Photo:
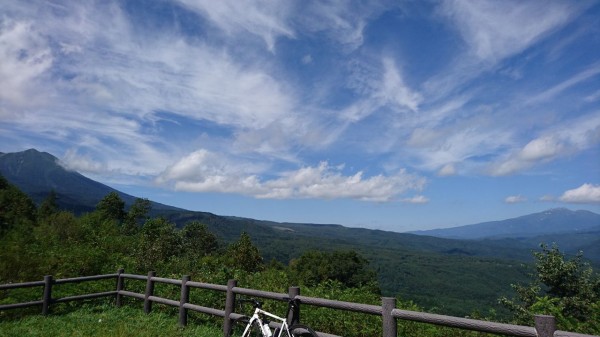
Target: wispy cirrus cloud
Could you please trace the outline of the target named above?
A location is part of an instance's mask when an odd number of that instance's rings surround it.
[[[438,16],[444,19],[450,28],[455,30],[461,38],[464,44],[453,58],[449,60],[447,68],[426,81],[424,85],[428,93],[437,97],[444,97],[458,92],[471,81],[490,71],[506,60],[527,50],[571,21],[591,4],[581,2],[575,5],[564,2],[531,1],[527,2],[513,1],[504,1],[500,2],[487,0],[473,2],[454,0],[440,3],[437,9]]]
[[[385,108],[393,112],[399,113],[407,111],[417,112],[420,103],[423,99],[420,93],[410,88],[404,81],[401,71],[393,59],[386,57],[382,57],[380,66],[371,64],[365,69],[359,70],[351,82],[351,88],[362,95],[360,99],[352,103],[342,111],[343,118],[352,122],[356,122],[361,120],[376,112],[380,109]]]
[[[600,74],[600,62],[591,65],[582,71],[565,80],[560,83],[537,94],[527,100],[525,104],[532,104],[547,101],[553,98],[557,95],[572,87],[577,85]],[[587,96],[586,99],[589,100],[593,95]]]
[[[571,136],[563,135],[559,141],[564,147],[552,150],[549,146],[545,146],[545,151],[557,151],[553,154],[547,153],[545,158],[535,157],[544,155],[541,148],[545,140],[525,139],[523,130],[531,128],[544,135],[544,129],[537,120],[521,117],[542,113],[540,104],[550,102],[557,94],[596,76],[595,65],[550,88],[546,83],[534,87],[541,91],[536,92],[529,87],[531,79],[522,77],[530,75],[519,70],[519,76],[511,78],[510,85],[519,88],[502,90],[485,79],[496,73],[503,76],[502,72],[511,68],[510,59],[531,49],[574,20],[590,3],[582,3],[575,5],[555,2],[531,1],[526,3],[515,1],[500,2],[490,1],[467,2],[463,1],[445,1],[436,6],[438,17],[462,39],[463,45],[456,47],[456,53],[448,60],[446,69],[425,80],[420,87],[419,93],[422,97],[420,114],[413,119],[402,119],[402,124],[413,128],[406,144],[399,139],[396,146],[409,145],[407,152],[417,160],[412,162],[419,168],[437,172],[441,176],[453,175],[458,172],[497,175],[504,175],[520,172],[559,157],[567,151],[571,153],[588,147],[577,141],[571,144]],[[514,118],[520,118],[520,125],[509,122]],[[559,127],[549,123],[547,132]],[[532,103],[525,107],[524,100]],[[533,142],[526,148],[527,142]]]
[[[585,150],[600,143],[600,113],[594,113],[579,118],[568,123],[546,130],[542,136],[533,139],[520,148],[510,153],[505,157],[496,162],[492,162],[488,169],[489,174],[496,176],[510,175],[532,167],[536,165],[554,160],[558,158]]]
[[[293,38],[295,34],[293,29],[288,22],[291,15],[293,15],[293,6],[291,2],[269,1],[245,1],[243,5],[236,1],[204,1],[178,0],[182,5],[206,17],[220,29],[226,33],[230,38],[241,32],[249,33],[259,37],[263,40],[269,50],[274,52],[276,40],[281,37]]]
[[[26,6],[14,5],[11,19],[3,20],[0,32],[0,53],[5,56],[0,67],[2,87],[11,88],[0,93],[0,110],[19,127],[11,132],[44,134],[57,142],[68,141],[76,145],[62,159],[73,167],[96,174],[99,167],[114,173],[114,167],[120,167],[122,173],[157,174],[157,166],[173,160],[179,151],[156,133],[156,123],[160,123],[161,111],[199,121],[206,120],[232,128],[249,131],[264,129],[276,122],[292,119],[295,102],[292,94],[263,68],[247,60],[240,62],[223,50],[200,41],[186,40],[175,30],[156,31],[151,38],[138,34],[130,17],[117,3],[108,2],[103,4],[72,3],[33,12]],[[35,100],[45,103],[35,109],[28,109]],[[92,158],[103,165],[88,165]],[[286,151],[288,147],[279,147],[271,152]]]
[[[568,3],[560,2],[530,1],[526,2],[516,1],[498,1],[447,1],[443,3],[440,9],[441,14],[450,18],[454,23],[461,34],[467,46],[469,53],[478,59],[488,62],[495,63],[504,58],[520,52],[543,37],[548,33],[566,23],[582,9],[577,6],[573,6]]]
[[[398,5],[387,1],[371,1],[367,2],[359,1],[343,1],[335,0],[333,1],[318,1],[301,3],[297,9],[302,13],[295,18],[296,25],[307,34],[324,33],[332,40],[344,47],[344,52],[350,52],[355,50],[361,46],[364,42],[364,29],[372,18],[377,16],[387,10],[398,7]]]
[[[3,51],[19,50],[30,54],[38,47],[47,61],[27,79],[27,85],[16,86],[14,97],[31,89],[32,79],[47,71],[56,77],[42,79],[40,86],[54,87],[55,91],[44,108],[31,113],[19,120],[20,132],[26,130],[47,135],[58,142],[68,139],[74,144],[62,157],[65,166],[93,175],[105,173],[154,175],[164,169],[165,163],[174,162],[158,181],[173,181],[176,188],[246,194],[267,198],[333,198],[337,195],[364,200],[388,200],[403,192],[417,180],[404,172],[391,176],[362,177],[362,173],[346,177],[325,164],[283,173],[280,179],[263,180],[254,172],[238,172],[227,169],[222,172],[199,170],[207,176],[189,180],[179,170],[188,163],[198,163],[199,155],[176,158],[183,150],[163,140],[154,127],[162,118],[158,112],[165,111],[192,120],[207,120],[230,129],[234,136],[221,145],[222,149],[240,153],[254,153],[297,163],[293,155],[286,154],[296,147],[323,146],[327,138],[337,134],[324,128],[319,115],[303,114],[301,120],[294,115],[299,110],[292,93],[259,64],[253,65],[250,59],[238,60],[223,48],[212,46],[205,42],[184,39],[169,29],[154,33],[151,39],[138,34],[128,14],[116,3],[109,2],[101,5],[79,4],[59,5],[52,11],[27,12],[27,6],[15,6],[15,24],[2,30],[4,38],[15,45]],[[183,5],[207,17],[220,29],[229,34],[244,31],[261,37],[272,50],[275,40],[283,36],[290,38],[295,35],[287,22],[286,9],[275,3],[268,7],[255,6],[240,12],[229,13],[236,19],[229,22],[223,18],[231,3],[210,4],[181,1]],[[387,64],[385,85],[378,89],[379,99],[392,104],[412,104],[409,98],[395,98],[390,90],[402,85],[400,77],[394,76],[393,65]],[[318,182],[310,185],[293,182],[310,171]],[[339,29],[335,37],[342,39],[346,30],[341,11],[337,13]],[[13,80],[24,75],[10,69]],[[234,165],[216,161],[231,169]],[[35,20],[36,26],[28,24],[26,20]],[[20,34],[17,40],[9,38],[16,33]],[[13,60],[22,61],[22,56],[13,56]],[[310,112],[312,107],[303,107],[303,112]],[[43,30],[52,32],[52,36],[44,35]],[[204,154],[215,160],[215,154]],[[294,133],[282,131],[294,128]],[[253,166],[247,160],[244,167]],[[30,38],[25,40],[23,30]]]
[[[36,25],[31,20],[15,20],[6,18],[0,18],[0,60],[0,88],[0,118],[4,114],[17,110],[21,107],[30,107],[36,103],[41,103],[36,90],[45,91],[43,83],[44,78],[52,66],[54,58],[48,42],[40,31],[36,29]]]
[[[237,39],[234,35],[242,33],[253,35],[263,40],[268,50],[275,53],[277,40],[282,38],[295,39],[300,35],[325,34],[333,41],[341,45],[350,52],[361,46],[363,42],[363,31],[370,18],[379,14],[392,6],[384,1],[373,1],[366,3],[359,1],[320,1],[300,2],[260,1],[245,1],[243,5],[236,1],[229,0],[216,2],[208,1],[177,0],[178,3],[204,17],[230,38]]]

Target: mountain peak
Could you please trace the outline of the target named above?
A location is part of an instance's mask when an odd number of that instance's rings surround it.
[[[62,208],[75,211],[78,213],[93,210],[99,201],[111,192],[117,192],[126,204],[130,205],[135,201],[135,197],[118,191],[99,182],[90,179],[74,171],[68,170],[62,166],[56,157],[46,152],[41,152],[33,148],[21,152],[7,153],[0,156],[0,173],[10,182],[27,194],[38,204],[45,199],[50,191],[54,191],[58,196],[58,201]],[[152,202],[152,210],[181,210],[177,208]]]
[[[69,203],[77,204],[79,198],[74,197],[73,188],[82,188],[82,192],[87,190],[90,192],[94,190],[93,186],[102,185],[98,183],[87,183],[84,177],[76,173],[68,172],[58,164],[58,159],[54,156],[46,152],[41,152],[33,148],[20,152],[6,153],[0,157],[0,173],[10,182],[26,193],[37,203],[44,199],[50,191],[54,191],[65,201],[69,200]],[[86,200],[84,196],[81,201]]]
[[[555,207],[557,208],[552,208],[547,210],[541,213],[552,213],[550,214],[557,213],[573,213],[576,211],[573,211],[565,207]]]
[[[46,165],[50,164],[48,163],[58,162],[57,158],[51,154],[47,152],[41,152],[34,148],[31,148],[24,151],[19,152],[7,153],[1,153],[3,157],[7,157],[12,158],[9,160],[17,160],[23,162],[30,162],[38,164],[44,163]]]

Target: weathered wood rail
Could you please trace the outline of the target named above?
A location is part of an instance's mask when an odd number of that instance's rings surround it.
[[[0,310],[7,310],[37,306],[41,306],[41,314],[49,315],[51,306],[58,303],[108,297],[114,297],[116,306],[122,306],[124,296],[144,301],[144,311],[150,314],[153,302],[179,308],[179,325],[187,326],[188,311],[194,311],[223,318],[223,332],[225,337],[230,329],[232,321],[242,315],[234,312],[237,294],[285,302],[295,298],[300,304],[363,313],[382,317],[383,337],[397,337],[397,320],[413,321],[461,329],[522,337],[600,337],[596,336],[557,330],[554,316],[539,315],[535,316],[535,326],[531,327],[418,312],[396,309],[396,298],[383,297],[381,306],[301,296],[299,287],[290,287],[288,293],[277,293],[238,287],[236,280],[229,280],[226,286],[192,281],[187,274],[180,279],[158,278],[153,270],[146,275],[127,274],[121,268],[117,273],[55,280],[52,276],[45,276],[43,281],[8,284],[0,284],[0,291],[20,288],[43,287],[42,300],[0,305]],[[57,298],[52,298],[52,290],[55,285],[103,280],[116,279],[116,290]],[[189,303],[191,288],[219,291],[225,293],[225,307],[221,309],[206,307],[197,304]],[[154,296],[154,287],[157,282],[181,287],[180,298],[176,300]],[[144,294],[125,290],[126,279],[146,282]],[[322,337],[341,337],[323,332],[317,332]],[[272,323],[274,328],[278,323]]]

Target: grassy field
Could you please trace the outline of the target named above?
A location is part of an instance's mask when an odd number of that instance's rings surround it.
[[[185,328],[178,327],[177,315],[170,315],[166,313],[156,312],[146,315],[141,309],[129,307],[116,308],[110,305],[103,305],[99,306],[86,306],[65,314],[44,316],[36,315],[27,316],[20,319],[0,319],[0,336],[14,337],[29,336],[96,336],[100,337],[113,336],[133,337],[138,336],[182,336],[211,337],[222,336],[222,331],[220,327],[209,324],[190,324]]]

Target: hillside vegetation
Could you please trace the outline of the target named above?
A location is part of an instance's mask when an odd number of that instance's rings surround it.
[[[398,307],[411,310],[443,312],[447,309],[471,304],[470,300],[495,286],[484,280],[506,277],[504,288],[510,289],[515,278],[506,275],[507,270],[514,270],[523,282],[527,280],[521,267],[489,258],[470,256],[461,252],[446,256],[433,252],[418,254],[414,251],[374,239],[371,245],[353,246],[350,238],[361,233],[348,229],[348,239],[340,238],[334,240],[303,234],[291,227],[293,236],[270,236],[273,230],[238,234],[234,240],[224,240],[220,233],[229,230],[220,226],[221,232],[212,232],[213,224],[207,225],[198,221],[188,221],[180,228],[166,218],[149,216],[151,205],[148,200],[138,199],[127,209],[117,193],[109,193],[97,205],[94,211],[79,216],[58,209],[55,194],[51,193],[37,206],[22,192],[0,176],[0,263],[0,283],[40,280],[43,275],[52,275],[56,278],[112,273],[122,266],[129,273],[145,274],[154,269],[159,276],[177,278],[189,273],[193,280],[224,285],[228,279],[237,279],[240,286],[270,291],[286,292],[289,285],[301,285],[303,295],[378,305],[385,281],[410,288],[405,291],[416,295],[419,302],[399,294]],[[515,293],[504,292],[503,306],[511,315],[506,317],[530,326],[533,312],[560,313],[560,325],[585,332],[598,328],[584,320],[598,314],[598,296],[600,285],[597,276],[580,258],[573,263],[565,262],[561,252],[545,249],[535,259],[546,262],[536,275],[550,275],[546,278],[534,279],[530,286],[515,286]],[[326,309],[308,308],[303,311],[303,321],[319,330],[351,336],[371,336],[380,334],[380,318],[348,313],[341,319],[338,312]],[[466,333],[419,324],[402,322],[399,329],[408,335],[431,336],[463,335]],[[12,303],[32,300],[40,296],[38,292],[27,289],[0,293],[0,303]],[[191,301],[205,306],[222,307],[222,294],[201,292],[193,295]],[[477,317],[503,318],[495,315],[498,295],[481,311],[468,313]],[[178,298],[178,289],[157,287],[157,296]],[[396,271],[396,279],[377,278],[385,268]],[[2,320],[18,317],[26,311],[0,312]],[[454,289],[464,297],[459,301],[455,295],[435,289],[438,285],[442,289]],[[268,304],[267,309],[283,312],[282,304]],[[144,284],[127,285],[131,291],[142,291]],[[567,286],[555,280],[563,280],[566,274]],[[100,281],[95,287],[106,290]],[[139,306],[139,302],[132,300],[130,305]],[[465,283],[472,293],[465,293]],[[540,260],[545,256],[552,256],[550,260]],[[449,284],[448,279],[461,280]]]

